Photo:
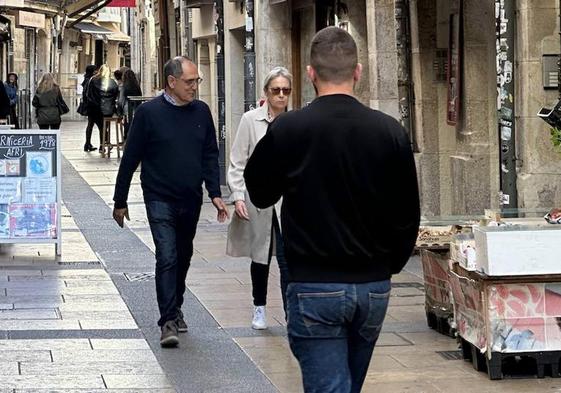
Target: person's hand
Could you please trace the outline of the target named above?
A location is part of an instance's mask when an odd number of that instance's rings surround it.
[[[245,201],[241,200],[237,200],[236,202],[235,200],[235,212],[237,216],[241,219],[249,221],[249,216]]]
[[[226,206],[222,199],[222,198],[217,197],[212,199],[213,204],[217,210],[217,218],[218,222],[222,223],[223,222],[230,217]]]
[[[113,218],[122,229],[124,226],[124,221],[125,217],[128,221],[130,221],[129,212],[128,213],[128,208],[124,208],[118,209],[114,208],[113,213]]]

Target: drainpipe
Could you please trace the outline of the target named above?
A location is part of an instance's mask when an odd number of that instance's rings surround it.
[[[414,103],[413,84],[411,78],[411,69],[412,65],[411,54],[411,38],[410,19],[409,0],[395,0],[396,33],[398,68],[398,87],[399,101],[400,121],[403,126],[408,132],[412,144],[415,144],[416,140],[414,136],[413,107]],[[413,146],[415,151],[418,150]]]
[[[194,45],[193,41],[192,32],[192,14],[191,9],[186,7],[184,3],[183,9],[184,11],[184,17],[185,27],[184,32],[185,36],[184,51],[188,57],[195,61]]]
[[[255,41],[254,28],[254,0],[247,0],[246,3],[245,28],[245,40],[244,63],[244,112],[255,109],[256,105],[256,93],[255,84],[256,80],[255,71],[255,49],[254,45]]]
[[[515,130],[515,104],[514,100],[515,94],[514,68],[515,62],[515,33],[516,29],[515,16],[515,0],[495,0],[496,18],[497,52],[496,62],[497,66],[498,112],[498,132],[500,151],[500,202],[502,208],[514,208],[518,207],[517,196],[517,184]]]
[[[225,108],[225,67],[224,44],[224,11],[223,0],[215,0],[214,4],[216,36],[216,62],[217,84],[218,123],[218,139],[219,155],[220,185],[226,185],[226,145]]]

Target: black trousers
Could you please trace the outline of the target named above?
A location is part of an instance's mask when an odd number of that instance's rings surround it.
[[[271,231],[272,231],[270,249],[267,264],[259,263],[252,261],[250,269],[252,284],[252,293],[254,306],[265,306],[267,297],[268,281],[270,266],[272,255],[273,235],[276,243],[276,256],[279,267],[280,275],[281,292],[283,301],[283,306],[286,313],[286,290],[289,282],[287,265],[284,252],[284,245],[276,213],[274,213]]]
[[[94,123],[96,125],[99,131],[99,142],[101,146],[103,131],[103,115],[100,110],[97,110],[88,108],[88,124],[86,128],[86,143],[91,143],[91,137],[93,130]]]
[[[13,104],[10,108],[10,124],[13,124],[15,127],[15,129],[19,129],[20,128],[16,111],[16,106],[14,105]]]

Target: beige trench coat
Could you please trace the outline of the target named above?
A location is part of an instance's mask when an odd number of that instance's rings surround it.
[[[268,117],[268,108],[266,104],[262,106],[247,112],[242,116],[231,150],[229,167],[227,175],[228,184],[232,194],[230,198],[234,201],[241,200],[245,201],[250,219],[250,221],[242,220],[234,213],[228,229],[227,248],[227,255],[234,257],[248,257],[258,263],[267,264],[271,240],[271,234],[273,211],[277,210],[277,217],[280,217],[279,212],[280,202],[274,207],[259,209],[252,204],[246,190],[243,173],[248,160],[260,139],[265,135],[269,124]]]

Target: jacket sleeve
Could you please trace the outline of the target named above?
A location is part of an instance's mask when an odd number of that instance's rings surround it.
[[[413,154],[408,137],[404,129],[396,124],[398,126],[395,146],[396,150],[393,173],[399,176],[390,176],[388,189],[392,190],[391,197],[386,200],[385,211],[392,215],[385,222],[389,223],[386,234],[391,246],[392,264],[390,268],[393,275],[400,272],[408,261],[415,245],[418,234],[420,219],[420,204],[416,168]]]
[[[234,142],[231,149],[230,156],[230,162],[227,177],[228,185],[232,193],[231,198],[234,201],[245,201],[245,193],[246,189],[244,177],[243,177],[245,168],[249,157],[249,143],[250,121],[244,113],[241,119]]]
[[[276,149],[273,129],[276,122],[272,122],[265,136],[259,141],[249,159],[244,172],[245,183],[252,203],[259,208],[266,208],[275,204],[282,196],[284,182],[280,167],[279,155]]]
[[[127,140],[127,142],[119,168],[116,183],[114,195],[113,199],[115,208],[123,208],[127,207],[127,202],[130,185],[133,175],[143,158],[148,141],[148,137],[145,125],[145,114],[141,106],[132,121]]]
[[[210,199],[221,197],[219,162],[218,164],[219,153],[216,136],[216,131],[210,110],[209,108],[205,106],[208,115],[206,135],[203,148],[203,163],[202,167],[203,173],[203,179],[205,183],[205,187],[209,195]]]

